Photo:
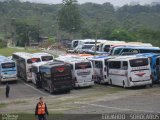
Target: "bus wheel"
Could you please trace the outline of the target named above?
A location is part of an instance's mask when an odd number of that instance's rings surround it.
[[[126,88],[125,83],[123,80],[123,88]]]
[[[149,87],[153,87],[153,83],[149,85],[151,86]]]
[[[110,78],[110,86],[112,86],[112,80]]]

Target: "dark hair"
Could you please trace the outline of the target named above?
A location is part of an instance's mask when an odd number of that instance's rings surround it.
[[[41,100],[43,97],[38,98]]]

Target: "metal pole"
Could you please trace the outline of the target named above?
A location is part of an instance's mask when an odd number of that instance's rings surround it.
[[[96,55],[96,51],[97,43],[98,34],[98,30],[99,18],[97,16],[96,21],[96,30],[95,43],[95,48],[94,55]]]

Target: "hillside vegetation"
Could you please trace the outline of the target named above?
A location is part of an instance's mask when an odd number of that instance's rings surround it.
[[[144,6],[140,5],[126,5],[119,8],[115,9],[113,5],[109,3],[100,4],[90,3],[83,4],[78,4],[79,11],[82,18],[81,30],[76,32],[72,36],[74,39],[87,38],[95,38],[96,30],[98,28],[98,38],[104,39],[117,40],[134,41],[149,42],[157,46],[160,46],[160,5],[153,5],[155,6],[148,5]],[[29,26],[36,26],[39,30],[41,36],[53,36],[57,37],[60,33],[61,38],[71,38],[70,34],[66,32],[61,29],[59,32],[57,23],[58,23],[57,19],[57,15],[61,8],[62,8],[62,4],[50,5],[44,4],[40,4],[25,2],[20,2],[17,0],[12,0],[10,1],[8,0],[4,2],[0,2],[0,34],[4,34],[5,37],[12,37],[14,29],[12,23],[13,25],[13,20],[26,22]],[[98,24],[96,27],[96,19],[98,19]]]

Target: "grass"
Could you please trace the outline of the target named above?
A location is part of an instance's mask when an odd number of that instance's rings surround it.
[[[12,113],[7,114],[13,117],[11,118],[15,118],[15,120],[16,120],[17,117],[18,119],[19,120],[37,120],[35,115],[33,114],[20,113],[16,114]],[[65,119],[63,114],[61,113],[57,113],[55,114],[49,114],[51,115],[47,116],[48,120],[54,120],[52,119],[56,120],[54,119],[58,120],[62,120],[62,118]],[[2,116],[3,119],[3,116],[7,116],[5,115]],[[1,116],[0,115],[0,117],[1,117]]]
[[[7,105],[15,104],[19,104],[26,103],[28,102],[24,100],[22,101],[14,101],[7,103],[0,103],[0,108],[3,108],[9,106]]]
[[[27,49],[29,50],[15,48],[4,48],[0,49],[0,55],[9,56],[13,55],[12,54],[12,53],[17,52],[27,52],[31,53],[40,52],[40,50],[36,49]]]
[[[0,108],[3,108],[7,106],[7,104],[5,103],[0,103]]]

